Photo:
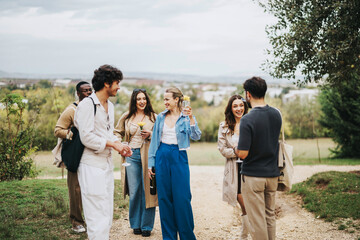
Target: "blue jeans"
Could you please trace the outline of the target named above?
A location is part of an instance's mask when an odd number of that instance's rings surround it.
[[[145,195],[143,179],[143,174],[142,165],[141,161],[140,148],[135,148],[137,149],[132,149],[133,153],[132,157],[127,157],[126,161],[132,165],[126,167],[126,174],[129,190],[130,200],[129,209],[129,213],[130,225],[132,229],[138,229],[151,231],[153,229],[155,214],[155,207],[146,209]]]

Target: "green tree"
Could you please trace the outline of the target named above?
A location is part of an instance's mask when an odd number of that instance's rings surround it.
[[[308,99],[302,99],[298,97],[296,99],[284,105],[283,109],[286,115],[285,121],[288,121],[291,128],[291,133],[290,138],[309,138],[324,137],[325,133],[323,127],[319,124],[320,114],[320,104],[318,98]]]
[[[227,102],[224,101],[220,106],[214,107],[215,106],[210,107],[206,106],[199,109],[194,109],[194,114],[198,123],[199,127],[202,132],[201,140],[199,141],[210,142],[216,142],[217,140],[219,126],[220,122],[224,121],[225,117],[224,113],[226,105]]]
[[[40,87],[41,88],[50,88],[52,87],[52,83],[50,81],[46,80],[40,80],[36,85]]]
[[[357,96],[354,96],[355,92],[358,95],[360,92],[360,86],[356,83],[348,84],[344,83],[340,92],[337,88],[325,87],[321,94],[320,98],[323,114],[320,123],[329,130],[330,128],[329,134],[337,144],[336,148],[332,150],[336,157],[360,157],[360,102]]]
[[[35,176],[37,173],[34,167],[31,155],[38,149],[32,145],[34,137],[32,123],[23,121],[24,116],[26,104],[21,96],[16,94],[9,94],[0,101],[4,108],[1,113],[0,138],[0,181],[9,180],[20,180],[28,176]]]
[[[275,24],[267,27],[267,33],[273,49],[267,51],[272,56],[272,60],[267,60],[264,66],[268,69],[273,77],[293,79],[299,85],[311,82],[320,82],[324,88],[325,95],[330,92],[338,97],[337,101],[342,106],[337,108],[336,103],[332,102],[329,97],[324,97],[322,101],[322,109],[325,110],[321,123],[330,130],[334,140],[338,145],[335,150],[336,156],[347,157],[360,157],[358,144],[343,137],[347,134],[350,139],[355,139],[358,133],[352,121],[357,121],[358,113],[352,108],[354,103],[360,102],[359,90],[356,86],[360,79],[360,0],[270,0],[259,1],[260,5],[268,12],[274,15],[279,20]],[[333,123],[331,118],[335,115],[339,117],[337,123]],[[305,78],[297,79],[296,74],[300,74]]]
[[[317,82],[323,79],[328,83],[335,85],[345,81],[349,82],[353,80],[354,73],[357,73],[357,79],[359,78],[360,58],[360,1],[355,0],[273,0],[260,1],[260,5],[268,12],[274,15],[278,20],[276,24],[267,27],[267,34],[273,49],[267,51],[274,58],[266,62],[265,67],[268,67],[271,75],[277,78],[281,78],[296,79],[296,74],[301,73],[304,78],[303,80],[298,80],[298,83]]]

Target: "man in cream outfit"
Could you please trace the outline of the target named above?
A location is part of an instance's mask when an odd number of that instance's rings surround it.
[[[113,163],[111,155],[112,148],[124,156],[131,156],[132,152],[128,146],[122,144],[117,137],[113,134],[114,126],[114,105],[107,99],[111,96],[115,96],[118,90],[120,89],[119,84],[123,77],[122,72],[114,67],[108,65],[104,65],[94,71],[92,82],[95,92],[79,103],[75,113],[75,125],[79,131],[81,141],[85,147],[78,170],[78,178],[81,189],[83,209],[85,218],[87,225],[87,232],[90,240],[102,240],[109,239],[109,235],[113,216],[113,198],[114,188]]]

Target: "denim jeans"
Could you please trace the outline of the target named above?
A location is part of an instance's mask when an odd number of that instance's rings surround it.
[[[126,174],[129,190],[130,200],[129,209],[129,213],[130,225],[132,229],[138,229],[151,231],[153,229],[155,214],[155,207],[146,209],[145,194],[144,188],[143,173],[142,165],[141,161],[140,148],[135,148],[137,149],[132,149],[133,153],[132,157],[127,157],[126,161],[132,165],[126,167]]]

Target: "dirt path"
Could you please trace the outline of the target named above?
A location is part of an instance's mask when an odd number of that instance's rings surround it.
[[[240,209],[232,207],[222,201],[222,185],[223,167],[217,166],[190,166],[191,175],[192,203],[195,225],[195,233],[198,240],[233,239],[240,239]],[[344,231],[338,231],[336,226],[314,217],[314,215],[301,208],[300,199],[278,192],[276,205],[279,215],[277,222],[277,239],[294,239],[298,240],[307,239],[311,240],[318,239],[356,239],[356,235],[348,233]],[[354,166],[331,166],[318,165],[314,166],[295,166],[294,179],[295,183],[303,181],[307,178],[318,172],[335,170],[336,171],[345,171],[360,170],[360,165]],[[142,237],[133,235],[129,225],[127,213],[119,219],[113,222],[113,226],[111,232],[111,239],[142,239]],[[161,239],[161,231],[158,208],[157,210],[154,229],[151,237],[146,239]],[[115,177],[120,178],[119,173],[115,173]]]

